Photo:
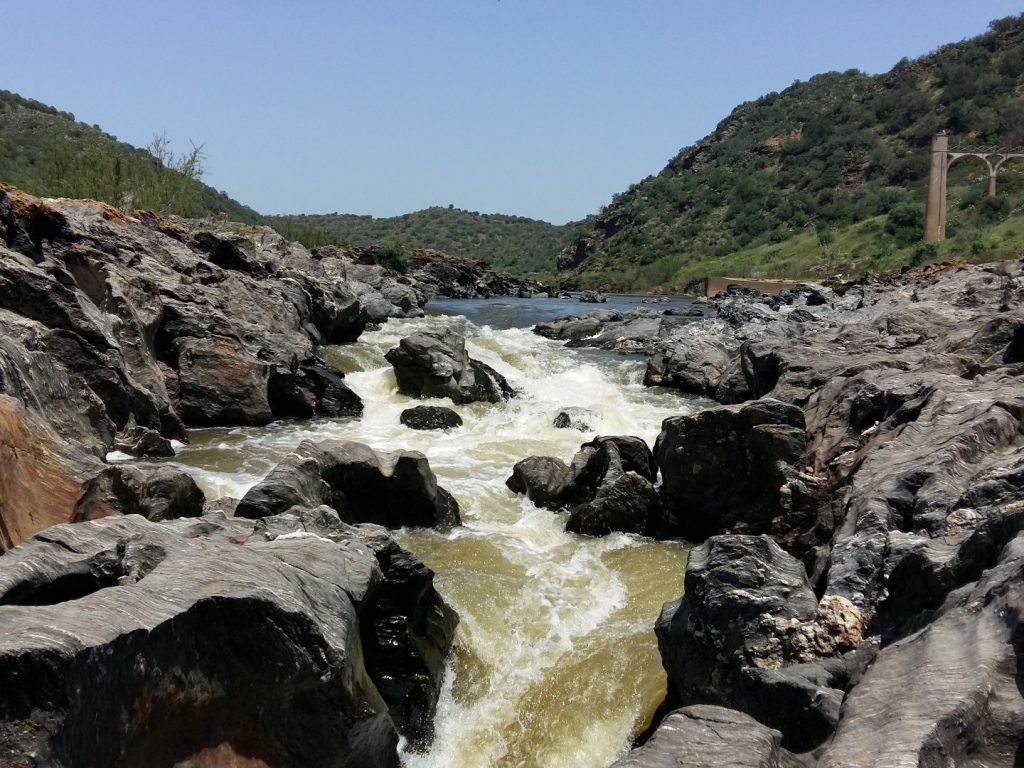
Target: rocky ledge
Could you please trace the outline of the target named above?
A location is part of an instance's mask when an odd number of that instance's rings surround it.
[[[709,317],[641,340],[652,349],[646,382],[717,400],[724,405],[666,420],[653,452],[664,480],[659,492],[667,515],[684,535],[706,542],[692,551],[682,598],[666,605],[656,627],[670,691],[651,738],[616,765],[636,767],[688,764],[852,766],[1017,765],[1024,748],[1024,701],[1017,681],[1024,658],[1024,355],[1024,276],[1018,260],[989,266],[941,265],[833,288],[802,284],[776,297],[733,289],[711,300]]]
[[[415,750],[429,743],[441,676],[458,618],[434,590],[432,571],[396,543],[384,526],[458,525],[458,504],[437,482],[424,456],[415,452],[378,453],[360,443],[304,443],[241,500],[208,501],[189,475],[169,464],[107,462],[111,450],[142,458],[169,457],[193,427],[261,425],[278,418],[359,417],[363,402],[319,353],[322,346],[355,340],[370,322],[411,314],[409,294],[348,278],[342,263],[312,254],[263,227],[163,218],[141,211],[130,217],[94,201],[41,200],[0,183],[0,605],[0,764],[14,768],[93,765],[341,766],[397,767],[400,735]]]

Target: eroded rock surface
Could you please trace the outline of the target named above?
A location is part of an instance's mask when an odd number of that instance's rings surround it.
[[[393,656],[398,645],[439,679],[438,661],[450,642],[455,620],[430,586],[429,571],[398,549],[382,530],[345,527],[330,510],[307,512],[255,522],[214,517],[160,524],[130,515],[53,527],[0,558],[0,761],[6,766],[193,764],[264,766],[397,766],[397,733],[388,709],[412,713],[404,722],[412,739],[421,739],[430,711],[418,712],[410,701],[428,702],[436,695],[410,678],[410,688],[386,700],[378,689],[405,667]],[[384,646],[386,652],[363,653],[370,647]]]

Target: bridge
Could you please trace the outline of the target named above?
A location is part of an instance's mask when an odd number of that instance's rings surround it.
[[[948,134],[941,132],[933,136],[931,148],[931,163],[926,196],[925,221],[923,240],[927,242],[938,242],[945,239],[946,214],[946,193],[948,169],[953,162],[962,157],[976,157],[984,162],[988,171],[988,182],[987,191],[989,196],[996,196],[996,176],[1001,166],[1010,158],[1024,158],[1024,147],[1007,148],[979,146],[950,147]]]

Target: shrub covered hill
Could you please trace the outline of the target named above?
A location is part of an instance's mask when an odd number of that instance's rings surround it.
[[[148,149],[140,149],[120,141],[96,127],[75,120],[74,115],[0,89],[0,179],[33,194],[42,196],[98,199],[124,209],[144,209],[193,217],[220,215],[235,221],[255,223],[261,218],[257,212],[201,182],[203,156],[199,147],[177,156],[171,150],[165,137],[156,137]]]
[[[557,254],[586,229],[583,224],[556,225],[543,221],[511,215],[480,213],[456,208],[435,206],[416,212],[389,218],[334,213],[317,215],[286,215],[266,217],[267,222],[285,236],[311,247],[327,243],[344,243],[361,246],[383,243],[392,246],[433,249],[452,255],[482,260],[499,270],[521,275],[549,275],[554,272]]]
[[[887,73],[872,77],[856,70],[823,74],[737,107],[709,136],[679,152],[659,174],[644,179],[613,199],[593,220],[593,227],[558,256],[563,277],[587,285],[625,289],[655,285],[679,288],[691,278],[708,275],[783,277],[849,275],[942,257],[989,258],[1017,253],[1024,242],[1024,163],[1010,160],[999,173],[997,198],[986,198],[986,172],[980,160],[963,158],[950,167],[947,238],[941,247],[922,245],[923,203],[931,137],[942,129],[950,134],[951,145],[1024,145],[1024,19],[1023,15],[993,22],[985,35],[943,47],[919,59],[901,61]]]

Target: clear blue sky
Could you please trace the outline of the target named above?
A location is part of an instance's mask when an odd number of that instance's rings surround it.
[[[561,223],[591,213],[634,182],[661,169],[678,150],[705,135],[739,103],[827,70],[886,71],[897,61],[985,31],[990,20],[1021,12],[1023,3],[1000,0],[619,0],[339,0],[335,2],[248,0],[58,2],[3,2],[0,87],[52,104],[133,144],[144,145],[163,131],[180,151],[191,140],[206,147],[206,181],[262,212],[346,212],[388,216],[437,205],[524,215]]]

